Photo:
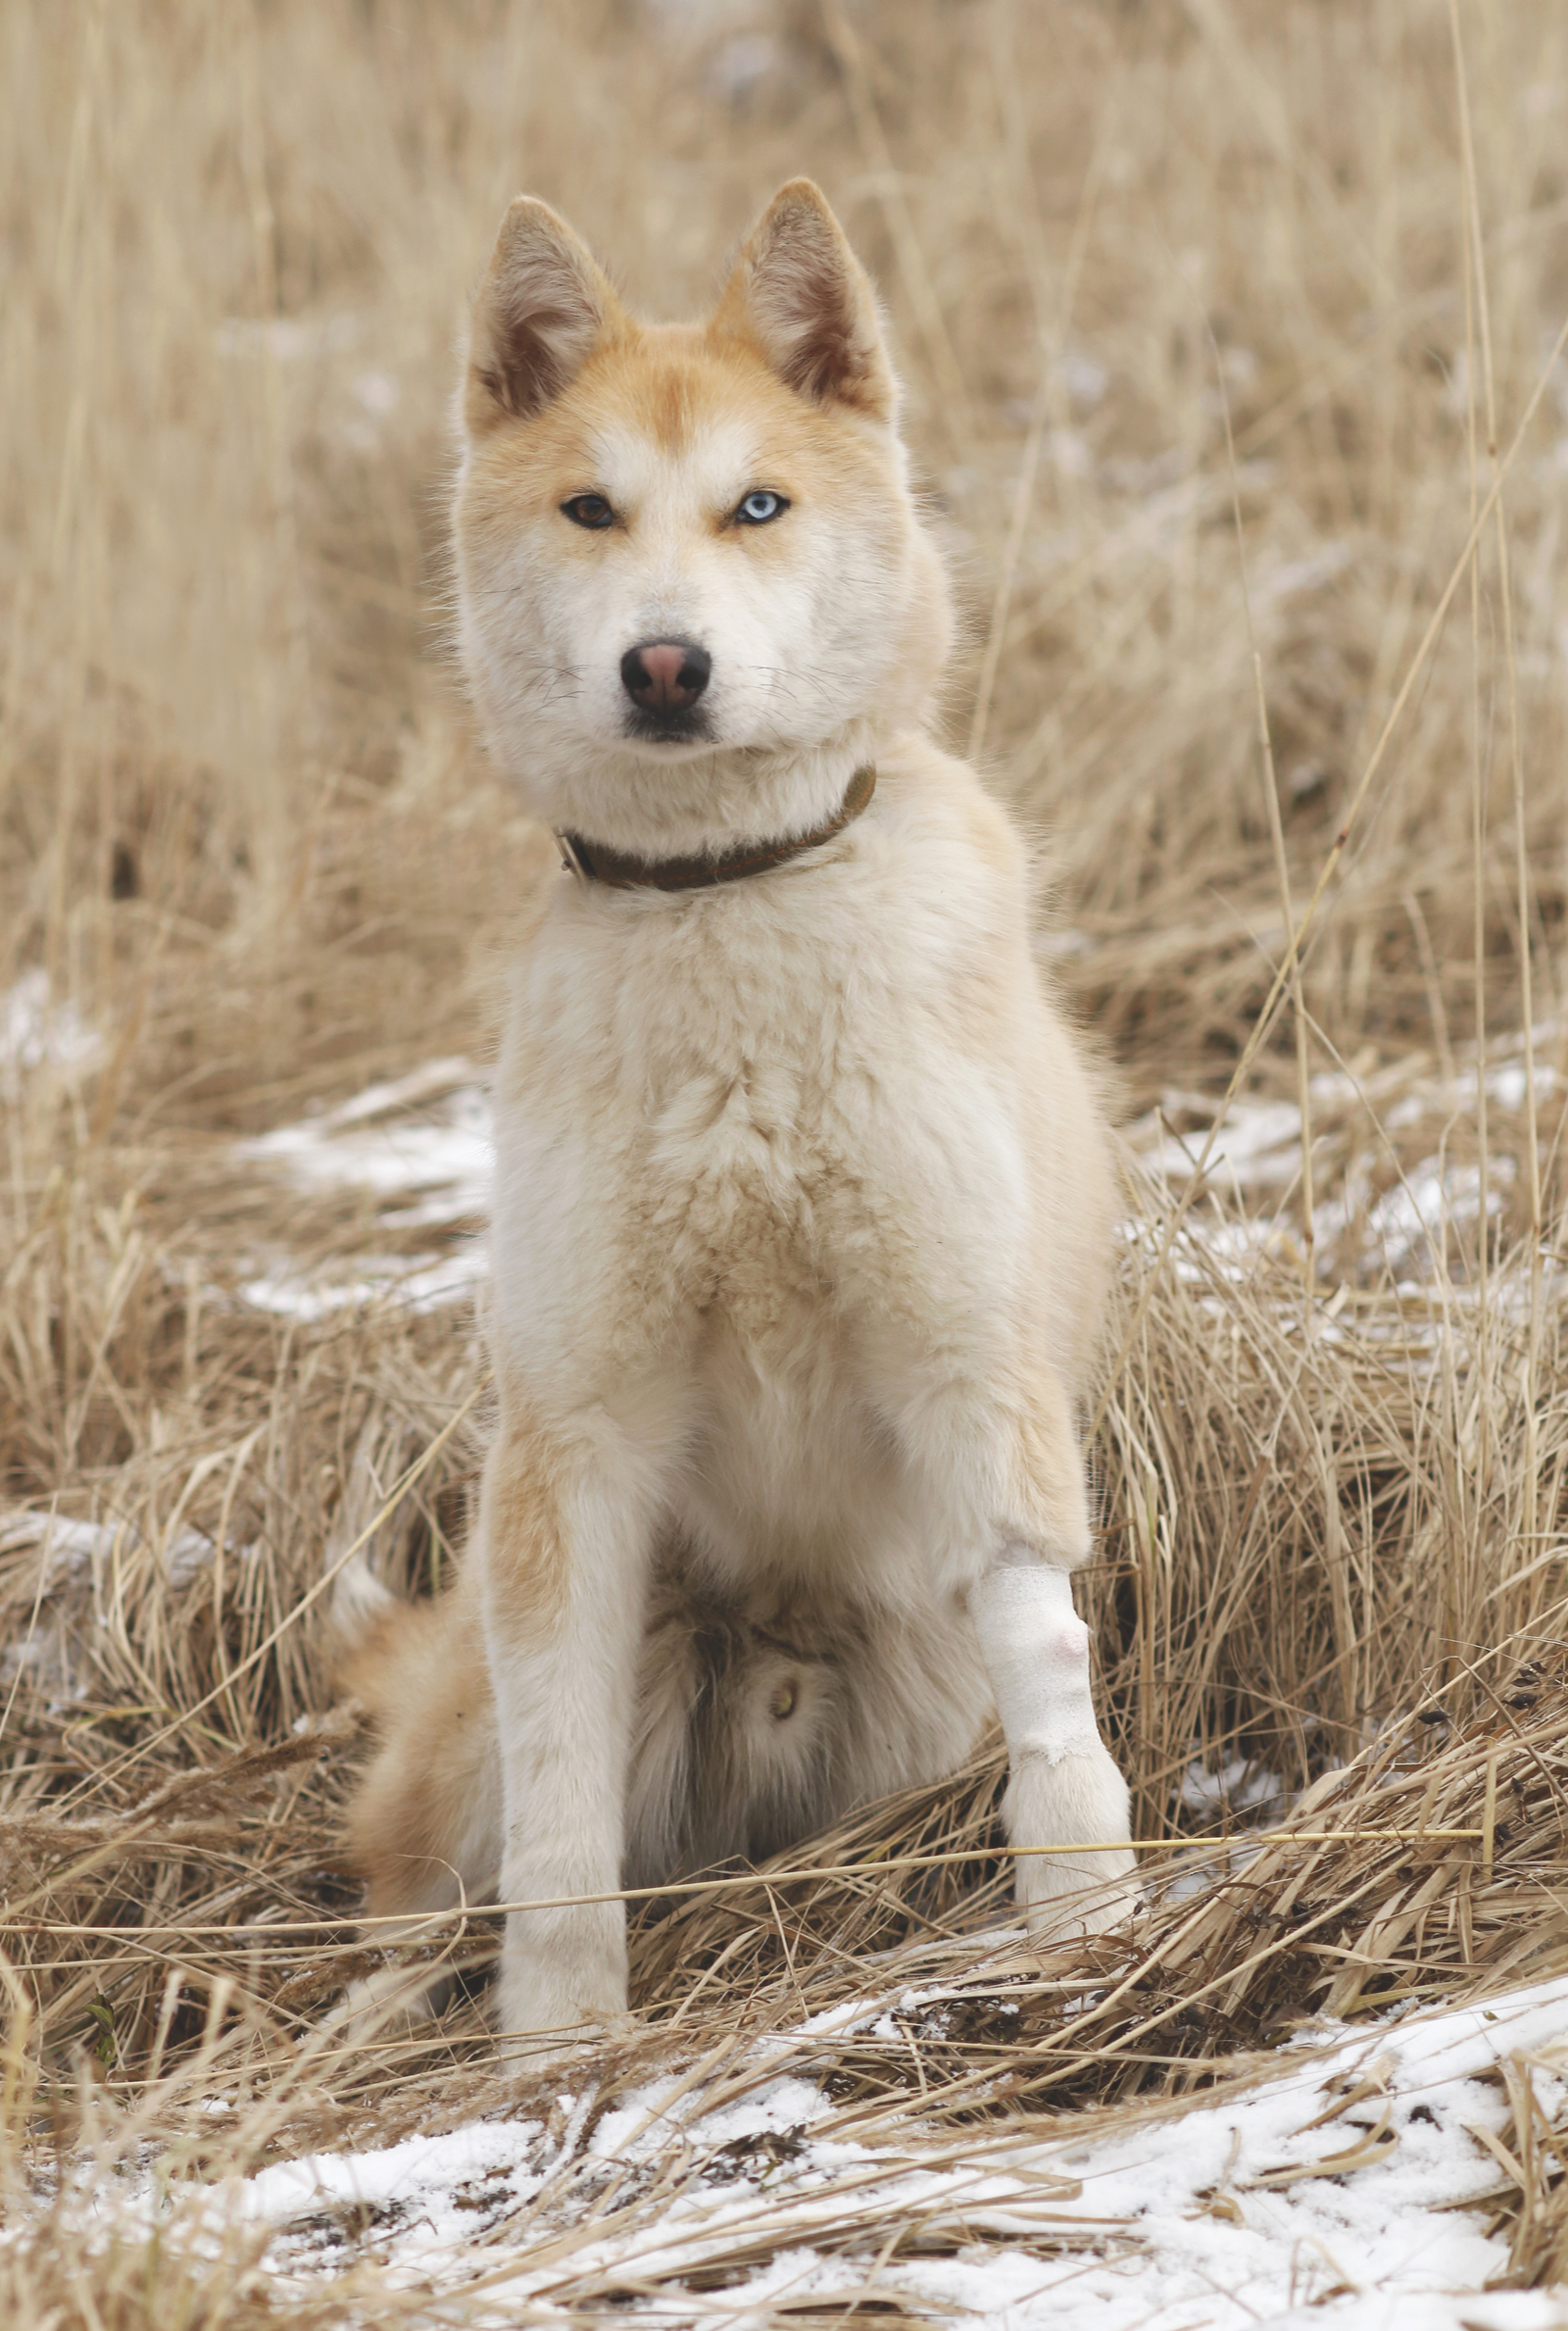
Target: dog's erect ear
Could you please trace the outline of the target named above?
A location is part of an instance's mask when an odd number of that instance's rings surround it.
[[[753,338],[775,372],[791,388],[821,403],[839,402],[885,423],[896,418],[898,394],[872,288],[818,186],[802,177],[780,188],[748,237],[713,319],[716,327]]]
[[[510,206],[474,307],[465,409],[470,434],[478,434],[504,418],[530,418],[564,390],[605,331],[624,314],[607,277],[564,221],[538,199],[518,196]]]

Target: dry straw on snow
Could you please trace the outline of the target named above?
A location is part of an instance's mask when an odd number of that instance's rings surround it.
[[[460,2120],[512,2095],[468,1997],[431,2036],[345,2049],[326,2013],[361,1954],[336,1828],[358,1734],[325,1679],[319,1581],[356,1539],[412,1591],[434,1583],[458,1551],[485,1420],[482,1364],[466,1311],[380,1303],[266,1310],[252,1292],[457,1251],[401,1196],[297,1189],[235,1142],[483,1040],[495,958],[549,854],[479,763],[438,664],[441,418],[462,304],[505,198],[525,183],[566,209],[657,311],[696,304],[755,204],[797,169],[819,175],[883,284],[909,379],[909,431],[973,615],[952,723],[1048,841],[1055,906],[1041,942],[1116,1065],[1141,1154],[1095,1439],[1103,1534],[1087,1589],[1111,1732],[1133,1779],[1152,1895],[1132,1931],[1060,1962],[1006,1951],[995,1754],[948,1788],[867,1810],[768,1875],[634,1910],[637,2032],[604,2060],[601,2097],[676,2064],[727,2094],[796,2064],[834,2098],[835,2126],[932,2161],[1062,2113],[1159,2114],[1200,2086],[1256,2080],[1301,2018],[1470,1996],[1568,1968],[1564,1256],[1568,378],[1568,20],[1550,0],[1147,0],[1145,5],[454,6],[9,0],[0,17],[7,299],[0,344],[0,1854],[7,2006],[0,2169],[23,2238],[0,2250],[0,2309],[17,2322],[239,2327],[280,2319],[255,2242],[64,2238],[55,2158],[202,2177]],[[1519,2281],[1568,2275],[1568,2176],[1521,2073],[1492,2207]],[[463,2320],[468,2298],[390,2291],[365,2263],[335,2295],[290,2297],[289,2321]],[[1288,1813],[1200,1889],[1166,1845],[1236,1821],[1206,1775]],[[863,2262],[867,2306],[888,2257],[970,2236],[875,2217],[847,2190],[825,2243]],[[721,2295],[790,2238],[762,2205],[708,2283]],[[825,2036],[813,2016],[914,1988],[936,2004]],[[551,2306],[592,2315],[614,2296],[564,2255]],[[588,2208],[657,2212],[695,2167],[673,2157],[662,2184]],[[430,1941],[481,1973],[492,1930],[479,1918]]]

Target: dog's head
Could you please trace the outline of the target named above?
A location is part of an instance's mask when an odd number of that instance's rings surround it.
[[[701,325],[644,325],[633,320],[571,228],[542,203],[521,197],[509,210],[475,306],[460,412],[464,452],[454,519],[460,643],[467,678],[491,750],[544,818],[614,846],[655,855],[807,829],[835,809],[852,769],[891,730],[925,719],[949,642],[948,597],[939,559],[915,513],[897,426],[898,394],[871,287],[817,187],[800,179],[781,189],[749,236],[714,311]]]

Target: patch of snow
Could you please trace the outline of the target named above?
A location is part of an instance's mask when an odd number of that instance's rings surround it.
[[[540,2188],[544,2170],[521,2165],[540,2152],[541,2123],[529,2121],[473,2124],[438,2137],[414,2136],[386,2150],[354,2156],[316,2155],[267,2167],[248,2180],[227,2180],[214,2190],[215,2212],[241,2222],[275,2223],[291,2227],[294,2251],[348,2248],[349,2238],[333,2214],[371,2216],[383,2241],[401,2227],[400,2247],[422,2256],[461,2249],[475,2231],[477,2194],[495,2208],[522,2204]]]
[[[1229,1759],[1213,1769],[1196,1758],[1187,1765],[1179,1789],[1181,1806],[1191,1810],[1243,1812],[1281,1799],[1286,1793],[1279,1776],[1246,1758]]]
[[[47,1594],[99,1573],[119,1549],[127,1553],[141,1543],[140,1534],[126,1522],[72,1518],[37,1510],[18,1510],[0,1514],[0,1556],[34,1545],[44,1548],[42,1593]],[[185,1585],[213,1562],[215,1542],[201,1531],[187,1530],[158,1548],[169,1585],[177,1589]],[[235,1549],[237,1559],[254,1559],[255,1547]]]
[[[114,1526],[24,1508],[0,1514],[0,1557],[39,1544],[44,1548],[42,1592],[49,1592],[89,1572],[95,1559],[111,1548],[116,1534]]]
[[[455,1236],[451,1247],[408,1255],[365,1253],[307,1267],[285,1252],[252,1258],[238,1291],[251,1307],[306,1321],[384,1301],[424,1312],[462,1301],[488,1275],[488,1248],[478,1237],[459,1236],[463,1225],[487,1213],[493,1155],[490,1104],[471,1062],[451,1056],[429,1063],[402,1077],[378,1082],[339,1105],[233,1145],[236,1158],[278,1173],[301,1193],[319,1196],[359,1190],[373,1203],[378,1231],[428,1230]]]
[[[1301,1178],[1302,1116],[1295,1101],[1237,1095],[1209,1139],[1219,1105],[1212,1096],[1174,1090],[1128,1130],[1128,1139],[1148,1172],[1173,1190],[1192,1183],[1208,1145],[1203,1183],[1236,1203],[1237,1215],[1191,1210],[1182,1227],[1195,1252],[1232,1271],[1291,1224],[1275,1225],[1249,1206],[1275,1192],[1288,1199]],[[1489,1218],[1499,1217],[1518,1173],[1517,1160],[1494,1138],[1484,1198],[1478,1166],[1426,1156],[1379,1197],[1367,1165],[1373,1151],[1354,1156],[1329,1178],[1330,1195],[1314,1207],[1313,1233],[1318,1275],[1387,1270],[1400,1287],[1420,1291],[1442,1278],[1446,1230],[1475,1224],[1484,1206]],[[1325,1120],[1371,1109],[1387,1136],[1475,1112],[1482,1090],[1498,1109],[1517,1114],[1528,1102],[1528,1083],[1522,1039],[1515,1038],[1502,1058],[1494,1058],[1482,1077],[1473,1066],[1386,1101],[1341,1071],[1314,1075],[1310,1099]],[[1562,1094],[1565,1080],[1539,1056],[1561,1033],[1549,1023],[1535,1030],[1534,1087],[1538,1105]]]
[[[41,1690],[51,1711],[78,1706],[87,1698],[88,1681],[73,1658],[73,1631],[56,1617],[45,1620],[35,1617],[20,1640],[0,1646],[0,1689],[7,1697],[0,1705],[0,1718],[7,1712],[10,1698],[24,1675],[35,1691]]]
[[[568,2279],[599,2277],[644,2287],[638,2317],[662,2324],[691,2320],[690,2296],[656,2281],[703,2270],[745,2244],[771,2259],[724,2297],[725,2321],[760,2324],[777,2302],[874,2290],[944,2320],[970,2318],[1022,2331],[1238,2331],[1261,2323],[1291,2331],[1561,2331],[1568,2294],[1488,2292],[1508,2255],[1476,2214],[1452,2207],[1496,2185],[1497,2167],[1473,2131],[1500,2135],[1509,2113],[1497,2068],[1520,2063],[1548,2118],[1568,2104],[1568,1978],[1477,2005],[1319,2027],[1278,2052],[1275,2070],[1252,2088],[1119,2130],[1055,2118],[957,2140],[906,2127],[886,2150],[843,2132],[816,2080],[786,2067],[735,2099],[731,2065],[723,2104],[670,2075],[621,2098],[592,2125],[593,2087],[562,2096],[550,2120],[488,2121],[357,2155],[314,2155],[207,2189],[200,2202],[207,2230],[232,2221],[272,2230],[266,2265],[296,2292],[355,2260],[362,2242],[396,2285],[428,2280],[454,2294],[482,2264],[486,2305],[474,2320],[512,2321],[530,2303],[548,2307]],[[901,2220],[954,2252],[872,2265],[888,2230]],[[146,2218],[181,2197],[152,2184],[135,2205]],[[90,2206],[98,2221],[123,2206],[99,2189]],[[858,2009],[872,2028],[886,2002]],[[571,2229],[569,2277],[560,2238]],[[598,2197],[614,2202],[595,2228]]]
[[[1434,1276],[1447,1224],[1475,1222],[1482,1209],[1482,1186],[1479,1166],[1446,1165],[1434,1156],[1423,1161],[1369,1208],[1366,1220],[1370,1238],[1394,1266],[1413,1259],[1428,1265],[1419,1275]],[[1518,1169],[1514,1159],[1500,1155],[1490,1160],[1491,1180],[1485,1198],[1488,1217],[1500,1214],[1503,1201],[1495,1184],[1511,1185]]]
[[[1205,1176],[1250,1190],[1287,1186],[1300,1173],[1301,1116],[1298,1105],[1283,1101],[1267,1102],[1240,1095],[1234,1099],[1208,1152]],[[1163,1119],[1180,1113],[1213,1117],[1214,1103],[1205,1096],[1171,1092],[1164,1097],[1160,1112],[1140,1120],[1129,1132],[1146,1165],[1166,1181],[1186,1181],[1197,1171],[1208,1137],[1208,1127],[1186,1134],[1170,1131]]]
[[[1160,1900],[1192,1900],[1241,1873],[1263,1848],[1270,1830],[1282,1823],[1297,1800],[1278,1775],[1246,1758],[1227,1759],[1212,1768],[1196,1756],[1185,1769],[1177,1792],[1183,1810],[1215,1816],[1252,1816],[1228,1836],[1224,1851],[1215,1851],[1207,1840],[1190,1854],[1173,1855],[1164,1870],[1149,1881]]]
[[[241,1284],[239,1294],[252,1308],[309,1322],[345,1311],[388,1302],[415,1312],[432,1312],[466,1300],[489,1275],[488,1245],[474,1237],[447,1254],[399,1257],[359,1256],[354,1259],[354,1276],[344,1277],[327,1268],[310,1274],[284,1261]]]
[[[469,1063],[456,1059],[434,1062],[403,1078],[373,1085],[338,1107],[234,1145],[237,1157],[279,1169],[303,1193],[360,1189],[379,1199],[406,1192],[420,1202],[385,1218],[405,1225],[452,1222],[486,1211],[493,1152],[489,1101]],[[408,1112],[423,1107],[424,1116],[412,1121]]]
[[[1230,1180],[1246,1191],[1287,1186],[1300,1170],[1301,1117],[1298,1103],[1240,1094],[1232,1099],[1208,1156],[1206,1175]],[[1210,1095],[1171,1089],[1163,1095],[1159,1106],[1128,1127],[1128,1139],[1150,1170],[1170,1182],[1186,1182],[1197,1169],[1218,1104]],[[1522,1042],[1490,1065],[1483,1079],[1473,1067],[1396,1098],[1380,1115],[1387,1131],[1399,1131],[1430,1116],[1444,1118],[1474,1110],[1483,1083],[1489,1100],[1508,1112],[1523,1109],[1528,1094]],[[1350,1109],[1371,1099],[1352,1077],[1340,1072],[1322,1072],[1311,1077],[1310,1100],[1325,1111]],[[1536,1052],[1534,1082],[1538,1103],[1562,1092],[1564,1080],[1539,1055],[1561,1034],[1548,1022],[1533,1032]],[[1169,1119],[1184,1116],[1199,1120],[1194,1131],[1173,1132]]]
[[[1489,1074],[1487,1081],[1490,1096],[1494,1098],[1505,1109],[1516,1110],[1524,1108],[1527,1097],[1527,1075],[1523,1061],[1510,1064]],[[1536,1080],[1538,1095],[1555,1088],[1556,1080],[1553,1071],[1537,1069]]]
[[[78,1705],[88,1694],[90,1661],[82,1660],[81,1617],[46,1610],[51,1599],[64,1595],[81,1598],[105,1580],[117,1556],[126,1556],[142,1543],[140,1533],[123,1520],[96,1521],[39,1510],[23,1509],[0,1513],[0,1561],[35,1547],[41,1549],[33,1611],[24,1633],[0,1649],[0,1685],[8,1694],[24,1674],[56,1709]],[[177,1591],[189,1585],[213,1561],[216,1545],[204,1533],[189,1529],[157,1548],[169,1587]],[[255,1547],[236,1549],[237,1560],[255,1559]]]
[[[52,1004],[47,973],[39,967],[25,973],[0,999],[0,1099],[14,1105],[19,1099],[25,1074],[45,1066],[81,1072],[93,1066],[101,1052],[101,1040],[70,1003]]]

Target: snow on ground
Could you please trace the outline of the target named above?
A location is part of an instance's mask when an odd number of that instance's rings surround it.
[[[1506,2268],[1506,2243],[1486,2236],[1484,2214],[1454,2206],[1498,2186],[1499,2169],[1477,2131],[1500,2137],[1508,2112],[1496,2068],[1517,2059],[1548,2117],[1568,2103],[1568,1980],[1474,2006],[1324,2027],[1279,2053],[1277,2073],[1250,2091],[1103,2133],[1049,2122],[1039,2137],[902,2134],[883,2150],[837,2132],[840,2116],[818,2086],[790,2069],[717,2109],[673,2077],[625,2098],[592,2121],[593,2091],[564,2088],[549,2120],[489,2121],[357,2156],[312,2156],[214,2189],[208,2221],[274,2228],[267,2263],[284,2287],[303,2289],[368,2251],[394,2283],[456,2287],[482,2269],[487,2297],[477,2320],[502,2322],[598,2277],[626,2287],[687,2273],[746,2246],[770,2258],[718,2307],[726,2324],[758,2322],[767,2305],[875,2286],[946,2320],[1057,2331],[1238,2331],[1260,2324],[1359,2331],[1564,2331],[1568,2293],[1485,2292]],[[625,2306],[634,2320],[691,2321],[693,2302],[677,2286]],[[955,2254],[873,2262],[895,2221]]]
[[[44,1597],[67,1585],[99,1579],[119,1552],[128,1552],[140,1544],[140,1534],[126,1522],[69,1518],[37,1508],[0,1512],[0,1557],[35,1545],[43,1550],[39,1594]],[[177,1589],[186,1585],[215,1559],[216,1544],[204,1531],[184,1530],[161,1542],[158,1549],[169,1584]],[[255,1560],[255,1546],[234,1549],[238,1560]]]
[[[102,1051],[101,1040],[70,1003],[53,1004],[47,975],[40,967],[28,971],[0,996],[0,1099],[15,1105],[27,1072],[46,1066],[79,1073],[93,1065]]]
[[[443,1240],[443,1245],[407,1256],[362,1253],[308,1271],[286,1255],[272,1257],[242,1279],[240,1293],[254,1307],[306,1319],[389,1297],[415,1310],[434,1309],[464,1299],[488,1273],[488,1249],[481,1238],[458,1235],[462,1225],[487,1211],[492,1151],[490,1104],[471,1063],[455,1057],[434,1061],[398,1079],[373,1084],[337,1107],[234,1145],[236,1159],[280,1174],[305,1195],[362,1192],[373,1201],[379,1233],[426,1230]]]
[[[444,1226],[486,1208],[492,1151],[489,1105],[471,1063],[454,1056],[432,1062],[400,1078],[376,1083],[332,1109],[235,1145],[237,1156],[278,1166],[304,1191],[356,1187],[382,1196],[411,1194],[416,1201],[380,1217],[387,1226]]]
[[[45,1509],[0,1510],[0,1562],[37,1547],[40,1551],[37,1588],[28,1625],[21,1639],[0,1645],[0,1693],[11,1695],[24,1672],[47,1691],[50,1708],[62,1710],[82,1702],[89,1690],[90,1663],[81,1657],[81,1630],[99,1596],[113,1595],[116,1562],[129,1557],[142,1543],[141,1533],[126,1520],[68,1517]],[[154,1543],[168,1585],[177,1593],[212,1564],[218,1552],[215,1541],[204,1532],[189,1529],[164,1535]],[[254,1562],[260,1550],[252,1543],[229,1547],[229,1562]],[[62,1599],[75,1602],[75,1610],[59,1608]],[[0,1699],[0,1730],[7,1703]]]
[[[266,1269],[241,1281],[239,1293],[254,1308],[312,1322],[338,1311],[391,1300],[414,1311],[434,1311],[463,1300],[488,1276],[488,1249],[481,1240],[471,1239],[450,1254],[411,1257],[357,1255],[352,1275],[344,1275],[341,1268],[321,1267],[306,1272],[285,1260],[273,1259]]]
[[[1202,1163],[1205,1185],[1250,1210],[1244,1218],[1208,1219],[1196,1209],[1186,1218],[1193,1235],[1242,1274],[1274,1226],[1257,1213],[1259,1202],[1290,1197],[1299,1185],[1302,1164],[1302,1111],[1296,1102],[1238,1094],[1221,1113],[1212,1096],[1174,1090],[1126,1131],[1130,1145],[1153,1179],[1176,1192],[1188,1187]],[[1499,1150],[1490,1157],[1486,1190],[1477,1165],[1448,1161],[1441,1152],[1399,1167],[1391,1185],[1377,1196],[1367,1163],[1376,1153],[1368,1143],[1366,1158],[1353,1158],[1332,1173],[1330,1195],[1313,1209],[1313,1237],[1319,1276],[1388,1270],[1402,1293],[1426,1289],[1443,1276],[1446,1229],[1475,1225],[1484,1203],[1489,1219],[1499,1215],[1518,1172],[1516,1158]],[[1562,1030],[1549,1021],[1533,1030],[1530,1064],[1520,1038],[1504,1040],[1483,1077],[1472,1061],[1446,1079],[1433,1078],[1388,1092],[1366,1088],[1346,1072],[1313,1075],[1307,1096],[1314,1122],[1314,1151],[1325,1124],[1337,1129],[1358,1116],[1382,1129],[1384,1163],[1395,1160],[1394,1142],[1425,1122],[1446,1142],[1455,1116],[1474,1117],[1482,1091],[1494,1110],[1521,1112],[1532,1090],[1538,1109],[1562,1096],[1565,1082],[1546,1057],[1561,1050]]]
[[[421,1311],[465,1300],[489,1271],[486,1243],[463,1230],[486,1212],[492,1156],[491,1112],[479,1071],[466,1059],[449,1056],[369,1087],[343,1103],[231,1146],[235,1162],[275,1174],[306,1196],[357,1193],[368,1201],[379,1233],[429,1232],[433,1243],[413,1253],[364,1251],[308,1267],[283,1251],[252,1258],[239,1292],[254,1307],[306,1319],[388,1298]],[[1477,1166],[1436,1155],[1419,1160],[1377,1196],[1363,1165],[1351,1164],[1313,1214],[1318,1273],[1388,1268],[1403,1292],[1416,1292],[1437,1278],[1446,1229],[1499,1214],[1517,1169],[1513,1157],[1494,1154],[1485,1192]],[[1246,1208],[1272,1197],[1287,1199],[1300,1179],[1302,1117],[1297,1103],[1241,1095],[1231,1101],[1211,1141],[1216,1106],[1210,1096],[1173,1091],[1128,1130],[1129,1143],[1152,1177],[1174,1191],[1188,1186],[1206,1151],[1205,1182]],[[1447,1079],[1383,1097],[1339,1071],[1311,1079],[1311,1107],[1332,1122],[1353,1110],[1375,1108],[1386,1136],[1401,1135],[1426,1116],[1442,1125],[1456,1113],[1473,1114],[1481,1088],[1498,1110],[1518,1111],[1527,1098],[1526,1056],[1517,1040],[1498,1048],[1482,1078],[1472,1061]],[[53,1003],[45,973],[35,968],[0,997],[0,1098],[15,1101],[27,1074],[47,1066],[71,1074],[92,1067],[102,1042],[69,1003]],[[1275,1230],[1269,1221],[1193,1209],[1183,1235],[1239,1277],[1248,1274]],[[1548,1022],[1534,1031],[1533,1083],[1538,1106],[1562,1092],[1564,1079],[1548,1063],[1562,1032]]]

